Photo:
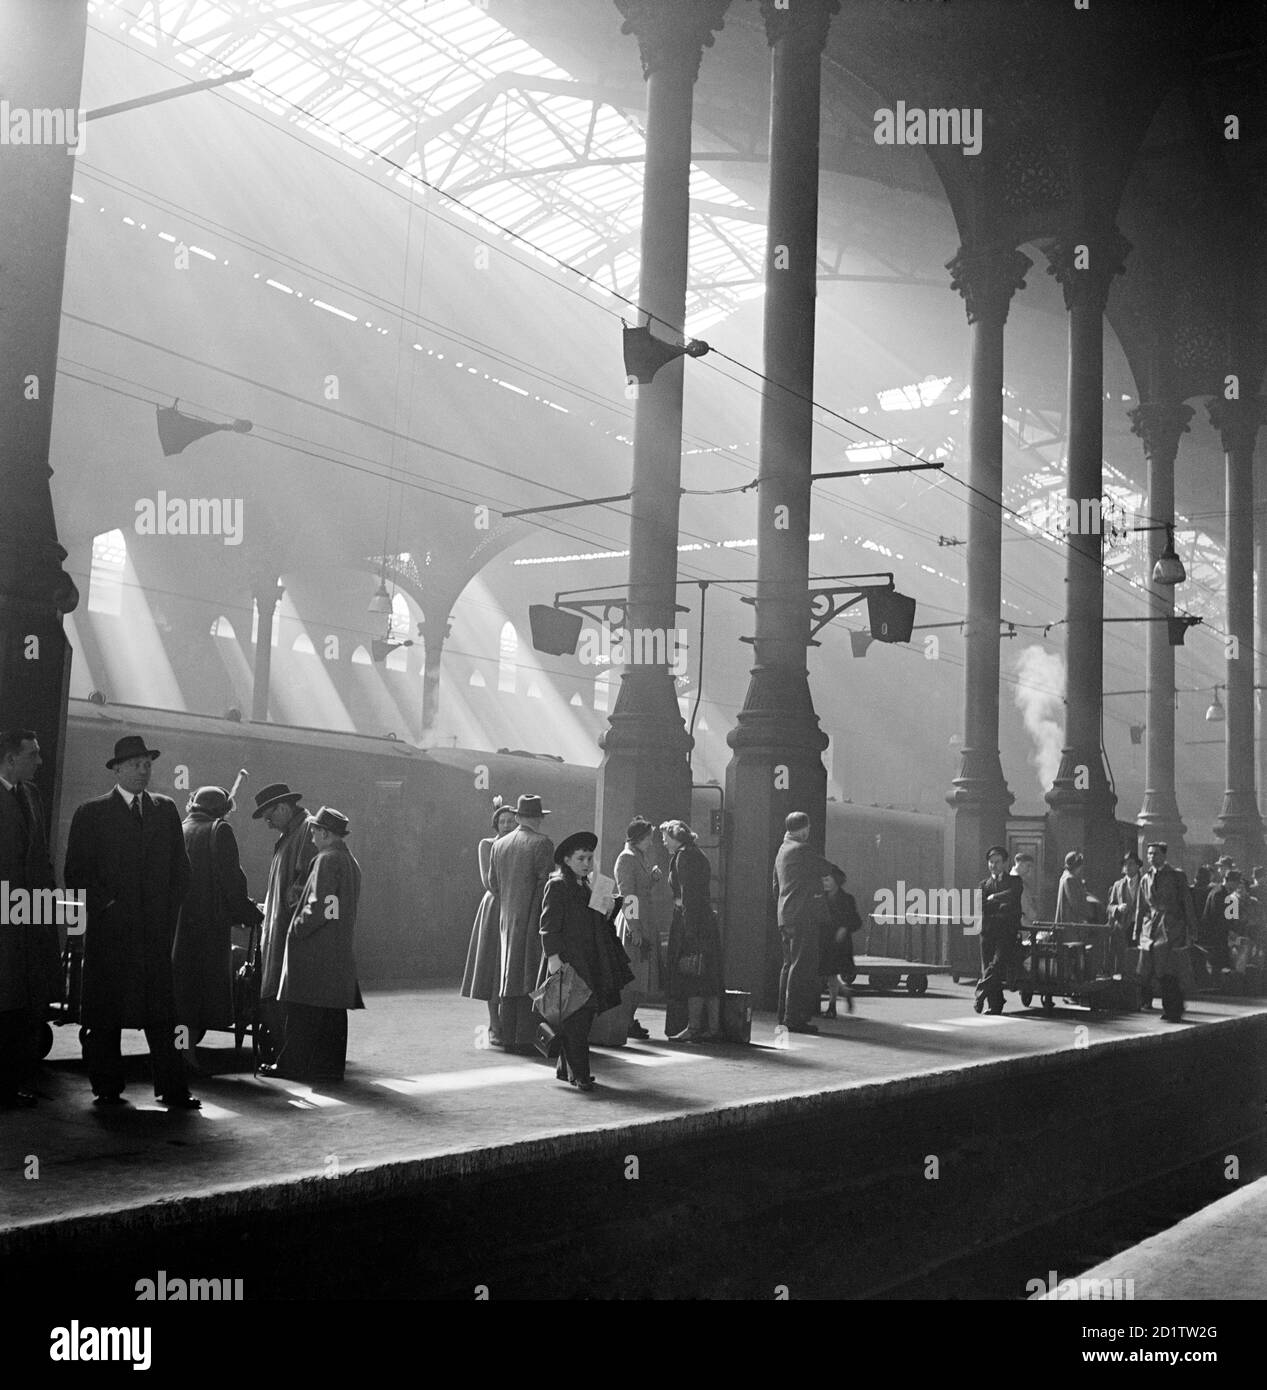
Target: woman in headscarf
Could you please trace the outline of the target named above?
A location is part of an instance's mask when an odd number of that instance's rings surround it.
[[[688,1001],[688,1026],[671,1040],[689,1042],[719,1040],[722,985],[720,933],[710,901],[711,868],[708,859],[697,846],[694,831],[682,820],[670,820],[659,827],[666,847],[672,855],[669,879],[675,902],[666,962],[669,973],[668,998]]]
[[[660,992],[660,950],[661,922],[660,901],[663,872],[655,862],[654,824],[637,815],[628,825],[626,845],[615,861],[614,874],[622,905],[618,926],[621,944],[629,956],[634,975],[634,1007]],[[631,1018],[629,1037],[645,1039],[651,1036],[645,1026]]]
[[[634,979],[627,956],[616,938],[613,918],[620,901],[617,897],[606,900],[604,913],[590,907],[590,877],[598,836],[582,830],[565,838],[553,852],[556,868],[545,884],[540,920],[540,932],[545,959],[542,978],[569,964],[591,990],[591,997],[582,1008],[561,1023],[557,1031],[560,1045],[556,1076],[583,1091],[593,1091],[595,1083],[590,1070],[589,1035],[595,1016],[619,1005],[622,988]]]
[[[462,996],[486,1001],[488,1009],[489,1042],[496,1047],[502,1043],[499,1016],[500,999],[499,994],[501,936],[499,899],[490,887],[489,868],[493,843],[516,828],[517,818],[513,807],[503,805],[498,797],[491,820],[494,836],[480,840],[477,852],[480,877],[485,890],[473,923],[464,974],[460,991]]]

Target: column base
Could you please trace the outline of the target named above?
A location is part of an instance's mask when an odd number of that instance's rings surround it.
[[[953,873],[955,886],[969,886],[979,881],[986,873],[986,853],[991,845],[1006,845],[1007,814],[1015,799],[1006,784],[998,751],[963,748],[961,769],[945,799],[954,809]]]
[[[694,744],[684,725],[668,672],[624,676],[608,730],[598,740],[605,753],[597,781],[595,830],[599,837],[599,865],[607,874],[624,844],[628,822],[638,813],[657,823],[673,818],[690,819],[692,780],[690,754]]]
[[[1070,763],[1069,750],[1065,750],[1060,772],[1045,799],[1050,807],[1049,834],[1055,845],[1054,867],[1057,878],[1063,870],[1065,854],[1076,849],[1085,856],[1085,881],[1089,892],[1106,902],[1109,889],[1119,875],[1121,856],[1129,846],[1121,843],[1116,817],[1116,797],[1109,788],[1098,758],[1084,760],[1067,770],[1066,763]],[[1082,768],[1090,773],[1090,785],[1086,787],[1076,785]]]
[[[1236,861],[1236,867],[1248,875],[1254,864],[1264,861],[1264,841],[1263,822],[1252,799],[1229,792],[1226,796],[1223,811],[1213,827],[1213,834],[1223,842],[1224,851]]]
[[[1150,788],[1145,790],[1144,801],[1136,820],[1139,831],[1136,849],[1142,860],[1146,862],[1145,848],[1148,842],[1159,841],[1167,844],[1169,861],[1179,865],[1185,845],[1186,826],[1181,817],[1174,795],[1167,797],[1160,790]]]
[[[734,751],[726,776],[729,841],[726,862],[726,918],[723,931],[726,987],[749,991],[760,1008],[775,1007],[780,959],[775,900],[771,888],[774,860],[785,832],[785,818],[792,811],[805,811],[811,818],[811,844],[824,849],[827,776],[820,756],[830,741],[820,727],[812,704],[806,675],[757,669],[744,708],[727,740]]]

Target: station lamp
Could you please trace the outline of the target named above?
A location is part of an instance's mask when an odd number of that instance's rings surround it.
[[[1219,723],[1225,722],[1226,718],[1225,708],[1220,700],[1219,691],[1224,687],[1216,685],[1213,692],[1214,697],[1205,714],[1205,721]]]

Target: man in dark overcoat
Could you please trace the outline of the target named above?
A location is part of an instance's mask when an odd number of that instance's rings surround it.
[[[809,1020],[818,1010],[820,978],[818,974],[819,935],[830,914],[826,894],[837,890],[829,862],[809,845],[810,819],[803,811],[787,815],[785,837],[777,852],[771,885],[777,898],[777,918],[782,947],[782,961],[778,998],[778,1023],[785,1024],[789,1032],[818,1033],[818,1026]]]
[[[84,1057],[98,1104],[121,1104],[125,1082],[120,1046],[122,1028],[144,1028],[151,1056],[156,1094],[168,1108],[198,1108],[200,1103],[188,1093],[184,1065],[175,1048],[176,1015],[171,958],[179,910],[189,886],[190,871],[179,814],[172,799],[148,793],[152,764],[161,754],[136,735],[119,740],[107,765],[117,776],[113,791],[77,807],[70,826],[65,867],[66,886],[87,892],[81,1015]]]
[[[516,804],[517,829],[493,843],[489,873],[490,889],[499,898],[501,942],[500,981],[502,1045],[508,1050],[530,1050],[536,1031],[530,995],[536,987],[542,956],[539,931],[543,889],[553,870],[553,842],[540,830],[544,817],[550,814],[538,796],[520,795]]]
[[[1137,923],[1139,935],[1139,971],[1142,1008],[1149,1009],[1155,992],[1160,991],[1163,1018],[1172,1022],[1181,1021],[1184,1007],[1184,990],[1194,988],[1194,981],[1189,948],[1195,938],[1196,928],[1191,892],[1184,873],[1167,863],[1168,846],[1163,842],[1152,842],[1147,847],[1148,867],[1142,876],[1137,904]]]
[[[231,927],[238,924],[255,927],[263,915],[250,898],[234,832],[226,818],[235,805],[225,789],[211,786],[199,788],[189,801],[182,831],[191,868],[191,884],[179,917],[172,957],[178,1026],[183,1029],[186,1065],[196,1069],[195,1043],[206,1030],[229,1030],[234,1024]]]
[[[35,1093],[25,1085],[38,1062],[36,1038],[47,1017],[50,1003],[61,996],[59,937],[55,922],[35,920],[41,914],[28,910],[26,923],[0,926],[0,1108],[28,1107],[36,1103]],[[42,803],[33,778],[42,762],[37,737],[32,729],[0,731],[0,893],[21,890],[31,894],[56,888],[48,850]]]
[[[1006,872],[1010,856],[1004,846],[992,846],[987,853],[988,877],[979,884],[982,913],[980,943],[982,967],[974,998],[974,1010],[980,1014],[985,1008],[992,1014],[1002,1014],[1004,1007],[1004,986],[1014,973],[1019,931],[1022,923],[1023,878]]]
[[[302,804],[302,795],[291,791],[285,783],[269,785],[257,794],[253,819],[261,819],[277,833],[267,880],[261,938],[259,980],[261,1017],[268,1031],[267,1045],[260,1050],[271,1060],[275,1060],[285,1041],[286,1009],[278,999],[287,935],[316,851],[308,829],[309,814]]]
[[[276,1063],[260,1066],[261,1074],[306,1081],[343,1080],[347,1046],[347,1010],[364,1008],[354,959],[354,938],[362,872],[346,843],[349,827],[348,818],[333,808],[323,807],[308,823],[316,853],[288,932],[278,994],[287,1011],[286,1041]]]

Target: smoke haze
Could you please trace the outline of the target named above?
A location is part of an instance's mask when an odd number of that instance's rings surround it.
[[[1024,725],[1035,745],[1029,761],[1036,767],[1040,784],[1045,791],[1051,788],[1058,770],[1064,737],[1062,720],[1066,678],[1064,658],[1036,644],[1023,649],[1016,658],[1015,669],[1019,682],[1014,693],[1015,702],[1022,714]]]

